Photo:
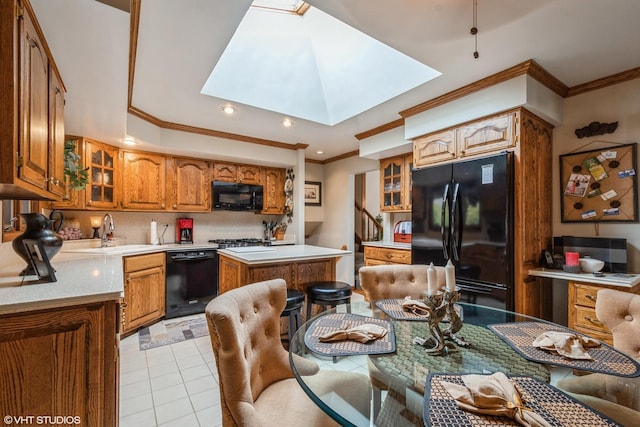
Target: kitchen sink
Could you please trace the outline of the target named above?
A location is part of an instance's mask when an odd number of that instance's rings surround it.
[[[141,252],[157,250],[164,248],[158,245],[140,244],[131,244],[133,245],[110,246],[104,247],[89,248],[67,249],[62,251],[64,252],[79,253],[108,254],[118,255],[137,252]]]

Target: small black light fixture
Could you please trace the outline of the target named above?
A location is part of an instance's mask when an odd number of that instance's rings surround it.
[[[470,30],[470,34],[474,36],[475,42],[475,49],[473,53],[473,57],[478,60],[479,56],[479,55],[477,47],[477,36],[478,32],[477,23],[477,0],[472,0],[473,4],[473,25]]]

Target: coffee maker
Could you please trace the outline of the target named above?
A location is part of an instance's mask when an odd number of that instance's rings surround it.
[[[183,244],[193,244],[193,218],[178,218],[176,224],[176,243]]]

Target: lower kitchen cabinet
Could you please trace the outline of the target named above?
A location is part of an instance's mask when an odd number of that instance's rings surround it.
[[[121,317],[123,336],[129,335],[141,327],[157,321],[165,315],[165,253],[155,253],[123,257],[124,283],[124,300],[121,306]]]
[[[409,249],[388,248],[384,247],[366,246],[364,248],[364,260],[365,266],[381,265],[388,264],[411,264],[411,250]]]
[[[336,279],[336,258],[279,262],[260,264],[247,264],[219,253],[219,294],[247,284],[278,278],[285,279],[288,287],[304,291],[305,284],[316,281],[331,281]]]
[[[617,286],[610,286],[572,281],[568,281],[568,327],[577,331],[583,333],[612,345],[613,341],[611,331],[599,321],[596,315],[595,308],[597,297],[597,292],[601,289],[607,288],[625,292],[640,293],[640,288],[634,292]]]
[[[17,417],[33,416],[33,424],[51,425],[116,426],[118,422],[118,383],[119,373],[117,315],[118,301],[108,301],[98,303],[0,316],[0,408],[2,415]],[[52,418],[58,416],[66,417],[64,421]]]

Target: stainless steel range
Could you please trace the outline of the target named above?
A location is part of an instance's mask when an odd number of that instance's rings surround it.
[[[209,243],[213,243],[218,245],[218,249],[223,249],[231,247],[237,247],[260,246],[270,246],[270,242],[261,239],[255,238],[241,238],[239,239],[213,239],[208,241]]]

